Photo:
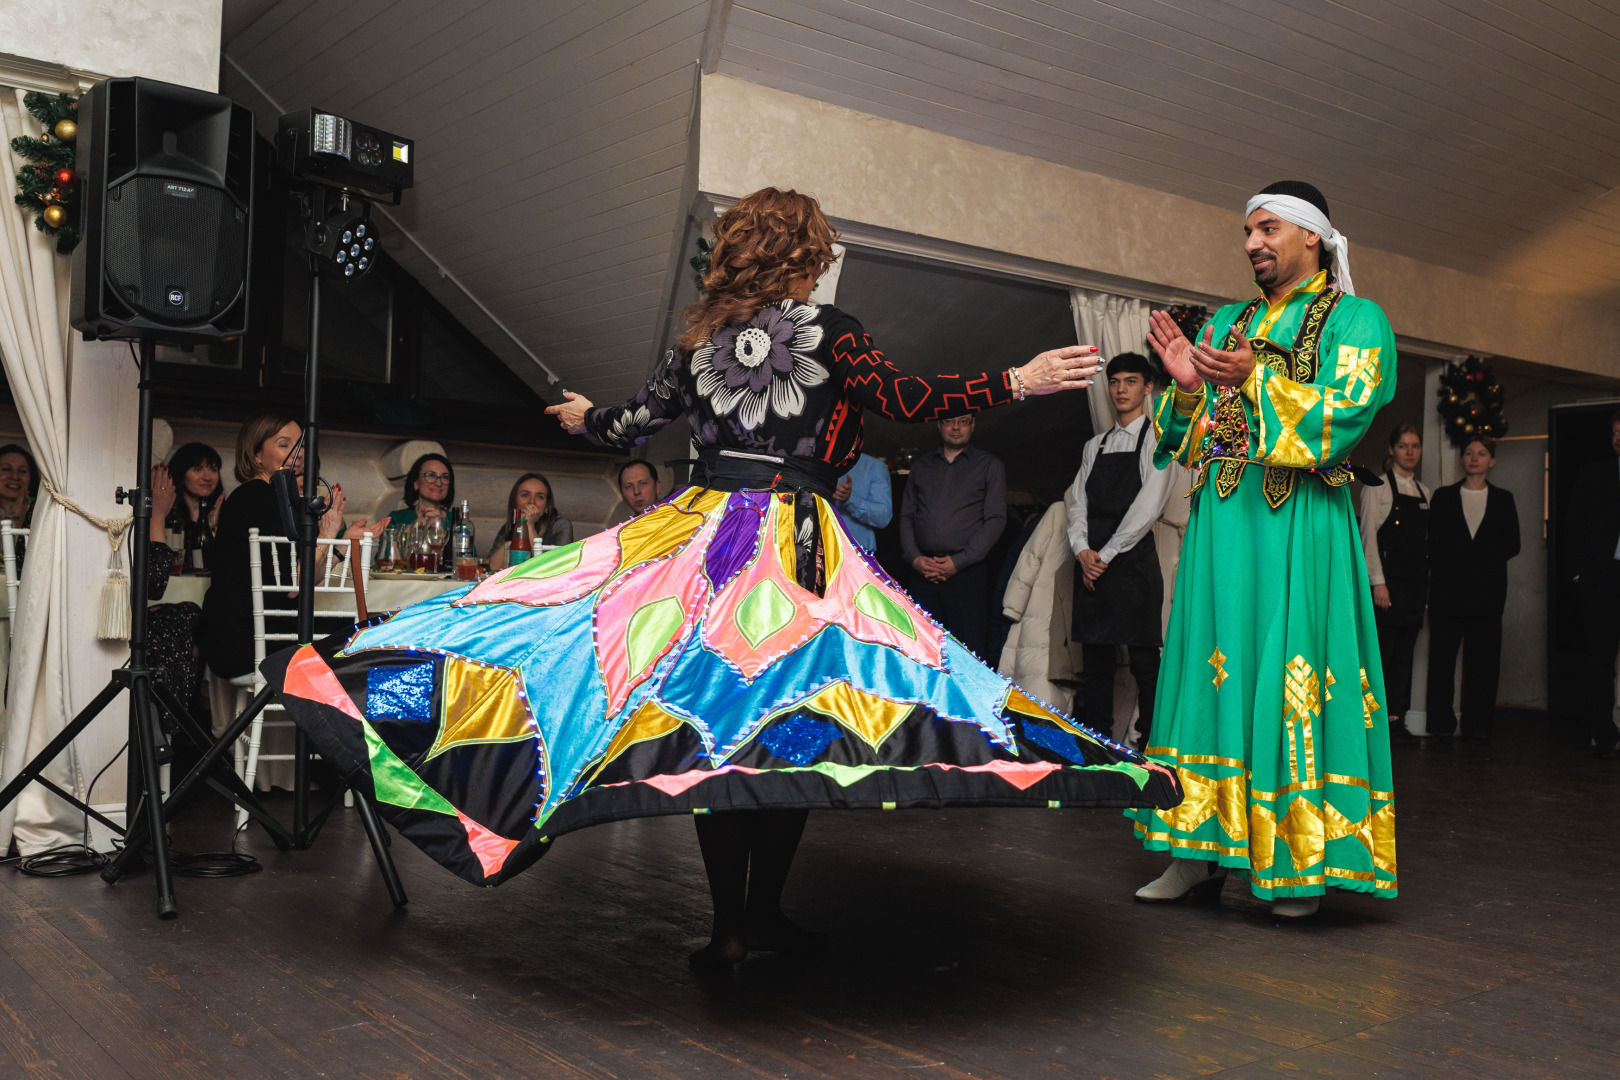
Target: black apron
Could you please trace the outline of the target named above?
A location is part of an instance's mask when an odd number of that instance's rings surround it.
[[[1072,633],[1074,639],[1086,644],[1121,644],[1155,648],[1162,644],[1161,619],[1163,580],[1151,529],[1128,551],[1118,554],[1096,583],[1095,591],[1086,588],[1082,570],[1077,565],[1075,576]],[[1140,451],[1152,424],[1146,419],[1132,451],[1098,452],[1086,482],[1088,545],[1097,552],[1109,542],[1141,489]]]
[[[1429,507],[1422,495],[1408,495],[1401,493],[1392,474],[1387,470],[1385,477],[1392,493],[1392,509],[1375,536],[1391,603],[1390,609],[1376,609],[1376,622],[1392,627],[1419,628],[1423,622],[1428,590],[1429,573],[1427,536]]]

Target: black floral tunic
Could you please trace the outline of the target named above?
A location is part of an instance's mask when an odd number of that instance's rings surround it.
[[[785,300],[765,307],[749,321],[727,325],[694,351],[670,350],[643,388],[624,405],[590,409],[585,418],[587,430],[604,442],[619,447],[636,446],[683,413],[690,419],[695,445],[816,459],[842,470],[852,465],[861,450],[863,410],[869,408],[894,421],[922,423],[975,412],[1014,400],[1007,372],[962,375],[911,376],[887,361],[855,318],[832,306]]]

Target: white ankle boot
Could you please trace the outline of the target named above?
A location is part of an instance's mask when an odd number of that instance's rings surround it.
[[[1147,903],[1169,903],[1191,898],[1197,902],[1217,901],[1228,874],[1227,868],[1209,860],[1173,857],[1167,870],[1159,878],[1135,892],[1136,901]]]
[[[1316,914],[1320,906],[1320,897],[1300,897],[1280,898],[1272,901],[1271,910],[1273,917],[1289,919],[1305,918]]]

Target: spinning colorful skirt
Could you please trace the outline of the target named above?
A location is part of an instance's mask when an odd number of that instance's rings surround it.
[[[784,808],[898,808],[972,806],[1170,808],[1182,797],[1174,773],[1028,697],[952,639],[849,540],[831,504],[817,495],[689,488],[621,526],[540,555],[481,582],[402,610],[315,645],[278,653],[263,666],[283,705],[321,753],[403,834],[442,864],[473,883],[495,885],[535,862],[558,836],[597,823],[641,816]],[[820,532],[819,594],[800,586],[795,540],[811,525]]]

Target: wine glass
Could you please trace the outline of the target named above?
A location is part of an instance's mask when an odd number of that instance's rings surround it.
[[[449,535],[445,516],[441,514],[420,520],[423,543],[427,557],[425,564],[427,573],[436,574],[444,572],[446,568],[444,554]]]

